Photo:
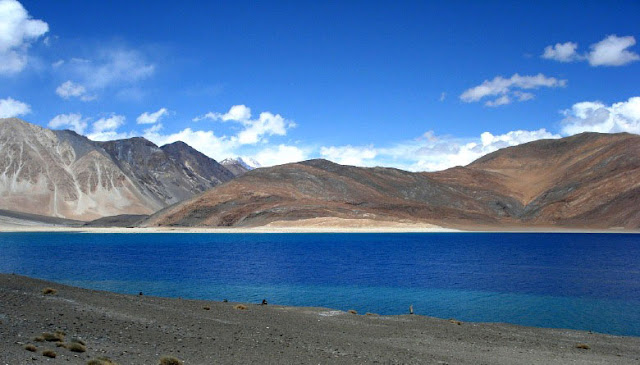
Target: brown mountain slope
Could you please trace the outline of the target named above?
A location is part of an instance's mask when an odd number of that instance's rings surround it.
[[[414,173],[388,168],[362,168],[338,165],[322,159],[254,170],[236,179],[186,201],[165,209],[152,216],[144,225],[219,226],[253,226],[281,220],[293,220],[319,217],[364,218],[382,220],[407,220],[432,223],[448,226],[463,225],[554,225],[588,227],[640,227],[640,136],[625,134],[613,135],[587,133],[558,140],[543,140],[501,150],[486,156],[465,167],[459,167],[435,173]]]

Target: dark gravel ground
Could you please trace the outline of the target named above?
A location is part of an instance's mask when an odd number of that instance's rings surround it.
[[[566,364],[640,364],[640,338],[611,336],[577,331],[533,328],[502,324],[466,323],[414,315],[392,316],[359,315],[322,308],[288,307],[272,305],[247,304],[244,310],[233,308],[237,303],[212,302],[125,295],[81,289],[15,275],[0,274],[0,364],[85,364],[90,360],[104,355],[119,364],[158,364],[161,357],[167,355],[181,359],[186,364],[232,364],[236,363],[285,364]],[[44,333],[58,331],[66,332],[65,343],[76,337],[86,342],[86,353],[73,352],[52,342],[35,342],[34,338]],[[45,349],[56,351],[56,359],[42,356]],[[57,289],[57,293],[45,295],[41,292],[45,288]],[[25,350],[26,344],[36,345],[36,353]],[[581,343],[588,345],[589,349],[580,349],[575,346]]]

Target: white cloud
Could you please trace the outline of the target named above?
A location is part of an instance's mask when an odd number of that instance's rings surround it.
[[[367,165],[365,161],[369,162],[377,156],[377,151],[371,146],[359,146],[355,147],[350,145],[342,146],[321,147],[320,151],[320,155],[324,158],[340,164],[362,166]]]
[[[490,100],[486,102],[485,101],[485,105],[491,107],[495,107],[510,104],[511,100],[509,96],[507,95],[503,95],[498,98],[494,100]]]
[[[157,124],[144,131],[143,136],[158,145],[162,145],[179,141],[183,142],[208,156],[217,160],[221,160],[226,157],[237,155],[235,150],[238,145],[235,139],[224,136],[218,137],[212,130],[204,131],[194,131],[190,127],[176,133],[168,134],[161,134],[162,124]]]
[[[585,54],[581,54],[577,52],[578,44],[573,42],[559,43],[553,46],[546,46],[541,57],[561,62],[583,61],[584,60],[588,61],[591,66],[621,66],[635,61],[640,60],[640,55],[634,52],[628,50],[628,48],[633,46],[637,43],[633,36],[619,37],[615,35],[610,35],[597,43],[590,45],[590,51]]]
[[[265,167],[306,160],[308,155],[304,150],[295,146],[281,144],[276,147],[269,147],[262,150],[253,156],[254,160],[258,161],[260,165]]]
[[[83,118],[80,114],[71,113],[69,114],[61,114],[56,116],[49,121],[48,127],[54,129],[67,128],[71,129],[80,134],[83,134],[88,124],[87,120]]]
[[[462,139],[448,136],[435,136],[432,131],[414,140],[401,142],[391,147],[377,148],[370,146],[355,147],[351,146],[325,147],[327,151],[336,152],[329,154],[320,152],[323,157],[335,162],[363,166],[383,166],[394,167],[412,171],[437,171],[456,166],[464,166],[484,155],[505,147],[513,146],[540,139],[561,138],[558,134],[553,134],[543,129],[533,131],[519,130],[497,135],[487,132],[482,133],[479,137]],[[354,156],[351,161],[346,162],[342,159],[341,152],[348,156]],[[363,152],[359,156],[357,152]]]
[[[468,103],[473,102],[477,102],[486,97],[499,95],[500,97],[492,101],[486,103],[487,106],[495,106],[508,104],[511,101],[509,95],[513,95],[517,96],[522,94],[520,89],[530,90],[544,87],[553,88],[566,86],[567,81],[545,76],[541,73],[533,76],[522,76],[516,73],[509,78],[505,78],[498,76],[491,80],[486,80],[481,84],[467,90],[460,95],[461,100]],[[519,98],[520,101],[529,100],[534,96],[530,93],[526,93],[528,98],[522,99]]]
[[[145,112],[139,116],[138,115],[137,122],[139,124],[152,124],[158,122],[161,118],[167,114],[168,114],[168,110],[166,108],[162,108],[157,111],[152,113]]]
[[[591,50],[587,56],[589,62],[591,66],[621,66],[640,59],[640,55],[626,49],[636,44],[636,40],[633,36],[619,37],[615,35],[611,35],[599,42],[590,46]]]
[[[442,92],[439,98],[439,101],[442,102],[446,99],[446,92]]]
[[[295,127],[295,123],[284,118],[280,115],[269,112],[262,112],[257,119],[252,119],[251,109],[243,105],[234,105],[225,113],[209,112],[202,116],[194,118],[194,122],[206,119],[217,121],[233,121],[239,123],[245,127],[240,131],[236,137],[239,144],[255,144],[259,142],[264,142],[264,137],[273,135],[282,136],[286,135],[287,129]]]
[[[31,43],[43,35],[48,31],[48,24],[44,21],[32,19],[24,7],[18,1],[12,0],[0,0],[0,74],[14,74],[20,72],[26,67],[27,61],[27,52]]]
[[[544,51],[541,57],[547,59],[549,59],[561,62],[572,62],[578,60],[582,58],[576,51],[579,44],[572,42],[567,42],[565,43],[558,43],[553,46],[549,46],[545,47]]]
[[[8,118],[15,117],[31,113],[31,109],[29,105],[20,101],[15,100],[9,97],[5,99],[0,99],[0,118]]]
[[[273,114],[269,112],[262,112],[257,120],[248,120],[242,124],[244,124],[246,128],[238,134],[238,141],[242,144],[254,144],[260,141],[265,136],[277,135],[282,136],[286,135],[287,128],[292,128],[295,124],[286,120],[278,114]]]
[[[228,112],[223,114],[215,112],[209,112],[202,116],[192,119],[195,121],[199,121],[205,119],[217,120],[224,121],[235,121],[244,122],[250,120],[251,116],[251,109],[243,105],[235,105],[230,108]]]
[[[600,102],[582,102],[574,104],[570,109],[563,111],[565,117],[562,122],[562,131],[566,136],[588,131],[593,132],[609,133],[626,132],[640,134],[640,97],[632,97],[625,101],[606,105]]]
[[[79,84],[77,84],[69,80],[60,85],[56,90],[56,94],[65,99],[69,99],[72,97],[76,97],[83,101],[90,101],[95,99],[96,96],[88,95],[85,87]]]

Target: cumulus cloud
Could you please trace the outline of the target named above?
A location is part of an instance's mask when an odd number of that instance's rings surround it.
[[[565,117],[562,122],[562,132],[566,135],[571,135],[583,132],[594,132],[609,133],[626,132],[640,134],[640,97],[631,97],[627,101],[619,102],[608,105],[596,101],[592,102],[582,102],[574,104],[570,109],[563,111]]]
[[[238,146],[237,142],[232,138],[225,136],[218,136],[211,130],[194,130],[187,128],[175,133],[165,134],[161,133],[163,128],[162,124],[157,124],[152,127],[144,131],[142,136],[158,145],[162,145],[179,141],[185,142],[192,147],[210,157],[219,160],[231,156],[237,155],[236,150]]]
[[[90,101],[95,99],[96,96],[88,95],[85,87],[79,84],[77,84],[69,80],[60,85],[56,90],[56,94],[65,99],[69,99],[73,97],[78,98],[83,101]]]
[[[320,155],[324,158],[340,164],[361,166],[365,165],[377,156],[377,151],[371,146],[355,146],[347,145],[345,146],[339,146],[321,147],[320,151]]]
[[[212,158],[219,160],[234,156],[244,156],[251,157],[264,166],[270,166],[276,164],[303,160],[306,155],[306,150],[297,147],[281,144],[276,146],[268,143],[267,136],[285,136],[288,129],[295,126],[294,122],[286,119],[280,115],[269,112],[261,112],[257,118],[252,117],[251,109],[244,105],[234,105],[226,113],[210,112],[193,120],[195,121],[208,120],[237,123],[241,128],[234,134],[226,135],[217,133],[212,130],[194,130],[190,127],[174,133],[164,133],[162,124],[158,123],[144,131],[143,136],[156,144],[161,145],[178,141],[182,141],[186,143]]]
[[[0,0],[0,74],[14,74],[20,72],[26,67],[28,56],[27,51],[32,42],[48,32],[48,24],[41,20],[32,19],[24,7],[18,1],[12,0]]]
[[[547,59],[549,59],[561,62],[572,62],[578,60],[582,58],[577,52],[578,44],[573,42],[568,42],[564,43],[558,43],[553,46],[549,46],[545,47],[544,51],[541,57]]]
[[[138,116],[136,120],[138,124],[153,124],[157,122],[164,116],[168,114],[168,110],[166,108],[162,108],[157,111],[152,113],[145,112]]]
[[[0,118],[7,118],[16,117],[30,113],[31,109],[29,105],[23,102],[14,99],[10,97],[4,99],[0,99]]]
[[[492,96],[500,96],[497,98],[484,103],[488,106],[494,106],[505,105],[511,102],[510,94],[518,97],[519,101],[529,100],[534,97],[532,93],[522,93],[521,90],[527,90],[538,89],[542,87],[552,88],[565,87],[568,81],[546,76],[540,73],[532,76],[522,76],[516,73],[509,78],[505,78],[498,76],[491,80],[486,80],[481,84],[466,90],[460,96],[461,100],[468,103],[481,101],[484,98]],[[520,98],[519,95],[526,95],[526,98]]]
[[[218,121],[233,121],[241,124],[244,128],[237,134],[236,139],[239,144],[254,144],[264,140],[265,137],[274,135],[281,136],[286,135],[287,129],[295,127],[295,123],[284,118],[280,115],[269,112],[262,112],[257,119],[252,119],[251,109],[244,105],[234,105],[225,113],[209,112],[202,116],[197,117],[192,120],[197,121],[208,119]]]
[[[254,155],[252,159],[256,160],[262,166],[271,166],[294,162],[302,161],[308,159],[308,156],[306,151],[298,147],[289,145],[280,144],[276,147],[270,147],[263,149]]]
[[[336,152],[328,154],[320,152],[323,157],[338,163],[360,166],[391,166],[412,171],[437,171],[456,166],[464,166],[484,155],[505,147],[513,146],[540,139],[560,138],[560,135],[551,133],[544,129],[534,130],[535,131],[519,130],[496,135],[486,131],[476,138],[457,138],[449,136],[437,136],[431,131],[417,139],[398,143],[390,147],[376,148],[372,146],[365,146],[359,147],[349,146],[325,147],[325,151]],[[340,152],[356,157],[346,163],[342,158]]]
[[[633,36],[619,37],[615,35],[611,35],[599,42],[590,46],[591,50],[587,57],[591,66],[620,66],[639,60],[640,56],[638,54],[626,49],[636,44],[636,40]]]
[[[87,119],[83,118],[81,114],[69,113],[71,114],[61,114],[56,116],[49,121],[48,126],[50,128],[56,129],[67,128],[72,130],[80,134],[83,134],[88,125]]]
[[[634,36],[629,36],[619,37],[615,35],[610,35],[599,42],[590,45],[590,51],[583,54],[577,53],[578,44],[573,42],[558,43],[553,46],[546,46],[541,57],[543,58],[563,62],[581,61],[586,60],[592,66],[621,66],[635,61],[640,60],[640,55],[627,49],[637,44]]]

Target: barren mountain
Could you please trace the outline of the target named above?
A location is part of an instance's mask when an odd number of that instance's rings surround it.
[[[165,209],[150,217],[146,225],[215,226],[256,226],[272,222],[321,217],[358,218],[393,221],[414,221],[450,226],[561,226],[601,228],[612,227],[640,228],[640,136],[628,134],[607,134],[586,133],[558,140],[543,140],[501,150],[488,155],[465,167],[458,167],[435,173],[414,173],[388,168],[362,168],[340,165],[324,160],[315,160],[249,171],[240,177],[186,201]]]
[[[159,148],[150,142],[140,138],[101,143],[92,141],[71,131],[52,131],[14,118],[0,119],[0,209],[73,219],[88,220],[117,214],[150,214],[166,206],[204,191],[222,182],[229,180],[234,176],[222,166],[184,144],[173,144]]]
[[[233,173],[234,176],[239,176],[249,171],[255,169],[242,159],[243,158],[227,158],[220,162],[226,168]]]

